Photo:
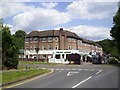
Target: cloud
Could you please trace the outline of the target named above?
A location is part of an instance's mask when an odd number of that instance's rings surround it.
[[[53,8],[58,4],[56,3],[42,3],[42,4],[45,8],[40,7],[36,7],[32,5],[30,5],[23,3],[2,3],[2,6],[1,4],[0,8],[2,8],[2,10],[0,14],[1,14],[3,18],[4,18],[8,17],[13,16],[13,21],[15,25],[14,27],[17,27],[23,29],[27,31],[32,30],[38,28],[44,27],[57,25],[66,23],[70,21],[69,15],[67,13],[61,12],[58,11]],[[64,21],[63,19],[64,17]]]
[[[114,15],[117,9],[117,5],[116,7],[117,4],[113,2],[86,2],[78,1],[74,1],[74,2],[69,5],[68,5],[67,9],[67,13],[69,14],[71,18],[76,19],[98,19],[109,18]]]
[[[71,2],[76,0],[45,0],[47,1],[43,0],[1,0],[1,2],[52,2],[50,1],[55,2]],[[81,0],[83,2],[119,2],[119,0]],[[80,0],[79,0],[79,1],[80,1]]]
[[[99,19],[112,18],[115,14],[117,8],[116,3],[111,3],[99,2],[101,3],[93,2],[89,2],[74,1],[74,2],[69,4],[67,7],[65,12],[61,12],[55,9],[55,7],[59,4],[57,3],[41,3],[42,7],[35,7],[34,5],[23,3],[2,3],[2,6],[1,4],[0,8],[2,8],[2,12],[0,13],[4,18],[8,17],[13,16],[13,21],[15,26],[12,27],[13,31],[11,32],[13,33],[18,29],[22,29],[26,31],[26,32],[30,32],[30,30],[32,30],[49,27],[49,26],[53,26],[57,27],[57,26],[65,24],[71,22],[69,21],[73,22],[75,18],[76,19],[80,20],[83,19],[87,20],[88,19],[90,20],[95,19]],[[73,26],[69,28],[69,29],[79,35],[79,36],[93,40],[101,40],[105,38],[110,38],[109,33],[110,28],[100,27],[84,25],[80,25],[74,26],[70,25]]]
[[[111,36],[110,38],[110,34],[109,30],[110,32],[110,28],[101,27],[91,26],[83,25],[79,25],[77,26],[71,27],[70,30],[71,31],[75,33],[81,37],[83,37],[89,40],[92,40],[97,41],[109,38],[110,40]]]
[[[37,8],[31,11],[26,12],[18,14],[19,15],[14,16],[13,20],[16,26],[20,27],[21,28],[26,30],[30,30],[34,29],[39,28],[50,26],[53,26],[66,23],[70,21],[70,19],[68,15],[64,13],[60,12],[56,11],[58,10],[52,9],[47,9]],[[64,20],[62,19],[63,17],[64,19]]]
[[[31,10],[35,8],[34,6],[28,6],[23,3],[1,3],[0,8],[0,16],[1,14],[0,18],[4,18],[8,17],[19,14],[20,13]]]
[[[50,9],[55,7],[59,4],[57,3],[49,2],[51,3],[41,3],[42,6],[46,8],[50,8]]]
[[[98,41],[105,39],[111,39],[110,34],[110,28],[102,27],[93,26],[83,25],[76,25],[78,26],[73,26],[68,28],[64,27],[63,28],[62,26],[63,30],[68,30],[68,31],[76,33],[78,36],[85,38],[89,40]],[[58,30],[62,27],[57,27],[55,28],[54,29],[54,30]]]

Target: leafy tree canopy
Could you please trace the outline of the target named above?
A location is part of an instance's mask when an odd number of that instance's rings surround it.
[[[112,28],[111,29],[110,34],[111,32],[111,35],[113,38],[117,47],[119,54],[120,52],[120,5],[116,14],[113,18],[113,24],[114,24]]]

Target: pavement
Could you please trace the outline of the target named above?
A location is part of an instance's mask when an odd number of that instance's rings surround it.
[[[56,66],[40,65],[37,67],[42,68],[54,70],[54,72],[50,74],[43,77],[39,78],[36,79],[22,84],[23,83],[10,88],[117,88],[119,87],[118,82],[118,67],[109,65],[97,65],[89,63],[84,63],[81,65],[62,65]]]

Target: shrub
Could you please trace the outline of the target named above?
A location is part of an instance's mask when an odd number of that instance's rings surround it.
[[[109,64],[118,64],[118,60],[116,58],[112,57],[113,58],[110,58]]]

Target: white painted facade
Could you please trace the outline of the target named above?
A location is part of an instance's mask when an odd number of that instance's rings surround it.
[[[75,54],[76,53],[82,55],[86,54],[88,53],[81,52],[78,50],[39,50],[38,55],[48,55],[48,62],[53,63],[62,63],[66,64],[69,63],[67,59],[67,55],[70,54]],[[27,55],[29,59],[31,54],[33,56],[31,58],[35,59],[33,58],[38,56],[36,56],[37,54],[35,50],[29,50],[31,51],[27,50],[24,52],[24,59],[26,55]]]

